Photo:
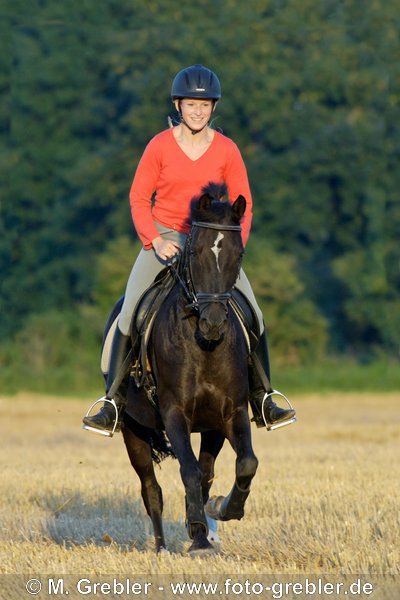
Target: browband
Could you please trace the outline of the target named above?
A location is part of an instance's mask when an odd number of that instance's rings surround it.
[[[213,229],[218,230],[237,231],[241,231],[242,227],[239,225],[220,224],[207,222],[197,221],[193,221],[191,226],[194,226]]]

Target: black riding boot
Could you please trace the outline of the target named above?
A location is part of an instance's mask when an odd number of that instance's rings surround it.
[[[105,398],[114,400],[118,410],[119,416],[121,416],[121,410],[126,406],[126,377],[130,362],[128,359],[131,348],[131,337],[123,334],[117,325],[112,342],[109,370],[107,375],[106,392]],[[82,419],[84,424],[95,429],[104,430],[112,430],[114,425],[116,415],[115,410],[110,402],[105,402],[98,414],[91,416],[86,416]],[[109,395],[111,389],[112,399]]]
[[[263,400],[266,394],[272,391],[270,384],[270,367],[266,331],[265,328],[259,339],[258,344],[254,352],[256,358],[250,360],[249,369],[250,403],[253,414],[253,419],[258,427],[264,427],[265,423],[262,414],[262,408]],[[283,409],[276,405],[271,396],[268,396],[264,403],[264,415],[266,420],[269,425],[273,425],[277,423],[291,419],[295,416],[295,409]],[[263,369],[266,378],[259,375],[259,369]]]

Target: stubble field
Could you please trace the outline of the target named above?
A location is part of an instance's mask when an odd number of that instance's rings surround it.
[[[271,433],[253,428],[254,447],[260,463],[243,519],[221,524],[219,530],[222,540],[219,555],[204,559],[191,559],[185,553],[189,545],[184,524],[184,497],[177,461],[169,459],[156,468],[158,479],[163,488],[165,528],[170,554],[156,557],[150,525],[141,502],[139,482],[129,463],[121,436],[109,439],[82,431],[80,420],[90,402],[86,400],[44,397],[25,394],[0,399],[2,437],[0,499],[0,573],[5,574],[182,574],[209,577],[214,574],[378,574],[400,574],[399,513],[400,487],[400,434],[399,393],[382,395],[350,394],[299,397],[294,399],[300,421],[294,425]],[[213,493],[225,495],[231,489],[234,475],[234,453],[227,445],[218,459]]]

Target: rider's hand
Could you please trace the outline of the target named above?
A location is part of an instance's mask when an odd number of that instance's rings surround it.
[[[164,239],[160,236],[152,240],[152,244],[155,251],[158,257],[163,260],[169,260],[174,256],[180,251],[180,247],[178,243],[171,240]]]

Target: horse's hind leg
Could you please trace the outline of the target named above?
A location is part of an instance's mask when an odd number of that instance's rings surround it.
[[[209,492],[213,482],[214,476],[214,469],[215,461],[226,439],[222,433],[215,431],[207,431],[201,433],[201,443],[199,457],[199,463],[203,473],[201,485],[202,489],[203,504],[206,505],[209,498]],[[206,510],[206,516],[209,529],[208,538],[210,542],[220,543],[221,541],[217,532],[218,529],[218,525],[217,521],[209,516]]]
[[[244,506],[250,491],[251,482],[256,472],[258,465],[258,461],[254,453],[251,442],[251,438],[250,425],[247,412],[244,410],[237,412],[231,426],[228,429],[227,436],[237,456],[236,461],[236,474],[235,483],[229,495],[225,497],[221,496],[211,498],[207,504],[207,513],[212,518],[221,520],[240,519],[244,516]]]
[[[135,426],[135,422],[129,419],[129,426],[125,425],[122,430],[125,443],[131,464],[139,476],[141,483],[141,494],[147,512],[152,522],[154,532],[156,549],[157,553],[166,548],[162,522],[163,501],[161,488],[156,480],[151,452],[151,448],[144,435],[139,425]]]

